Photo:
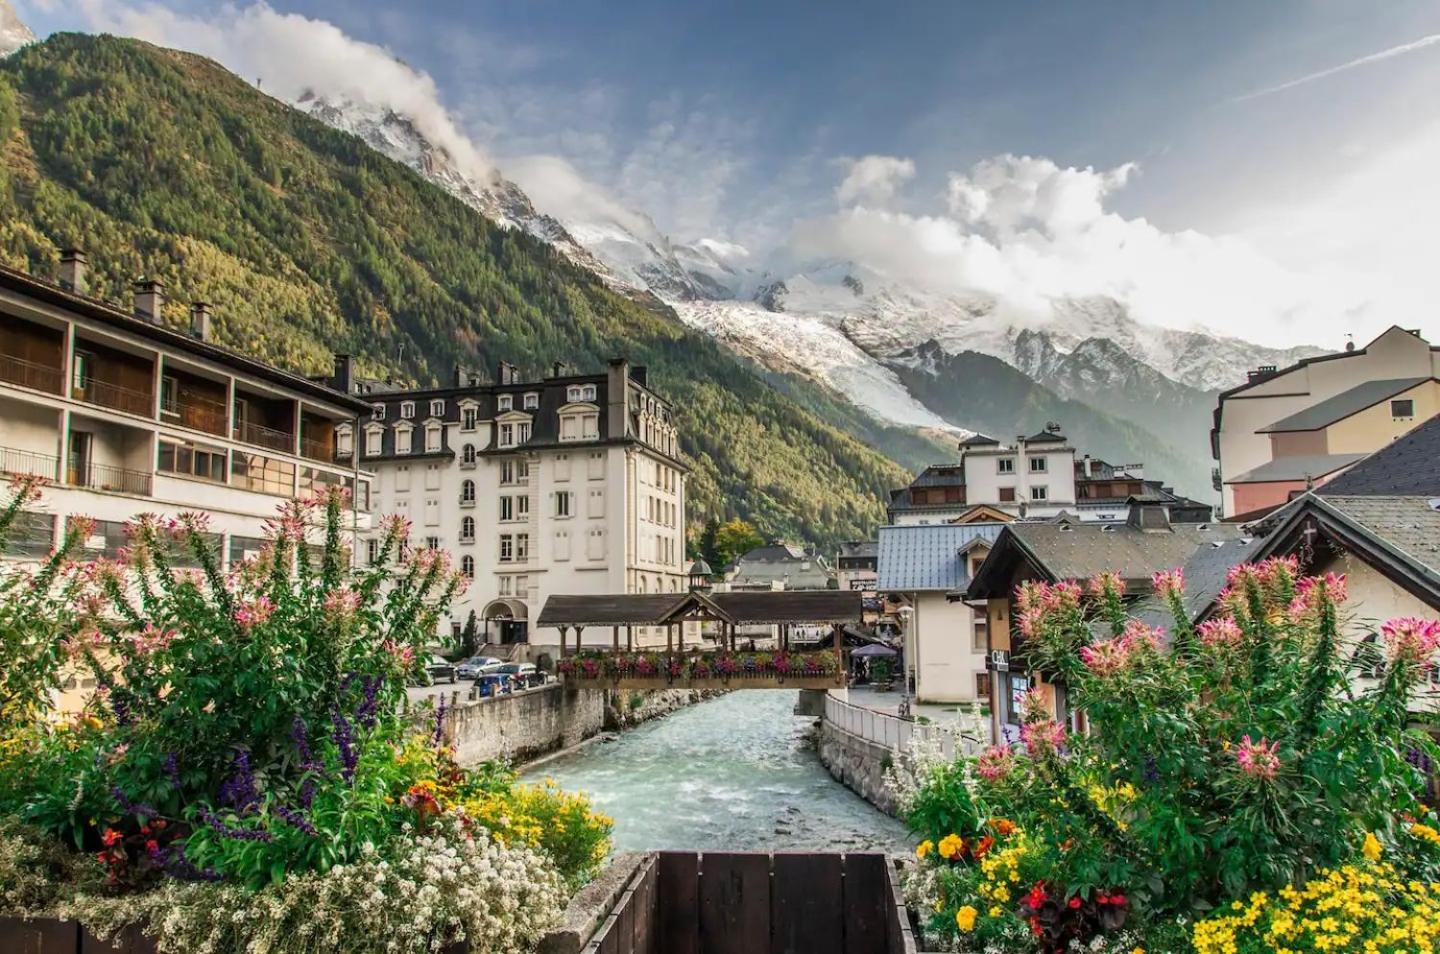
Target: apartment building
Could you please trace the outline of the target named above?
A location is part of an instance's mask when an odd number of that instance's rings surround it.
[[[672,406],[647,386],[646,370],[617,357],[602,374],[573,375],[557,364],[550,376],[525,382],[512,365],[501,363],[490,382],[459,370],[448,388],[404,389],[373,381],[356,382],[354,392],[369,405],[355,433],[340,430],[341,448],[354,444],[365,467],[376,471],[376,507],[410,518],[413,544],[446,549],[472,584],[441,624],[451,634],[459,634],[473,611],[485,643],[508,644],[530,642],[531,624],[550,595],[683,592],[689,587],[684,545],[687,467],[681,459]],[[664,643],[664,630],[631,633],[641,643]],[[609,644],[612,634],[595,630],[585,633],[587,641]]]
[[[370,474],[338,455],[337,434],[354,423],[369,406],[326,381],[311,380],[241,355],[211,341],[211,310],[201,302],[191,306],[188,332],[161,323],[165,289],[157,282],[137,282],[131,312],[87,296],[85,254],[73,249],[63,254],[57,282],[0,266],[0,472],[39,475],[53,483],[36,509],[25,514],[5,549],[7,558],[42,558],[62,538],[67,521],[78,514],[96,518],[94,530],[83,543],[80,558],[115,557],[126,543],[123,524],[141,511],[167,515],[198,509],[211,514],[211,532],[227,565],[259,551],[264,526],[284,500],[339,484],[355,493],[350,525],[351,536],[370,528]],[[337,374],[348,375],[350,359],[337,355]]]
[[[1217,462],[1214,478],[1226,519],[1255,519],[1311,488],[1320,487],[1369,454],[1390,443],[1440,411],[1440,347],[1431,346],[1418,332],[1393,326],[1363,348],[1303,360],[1287,368],[1263,367],[1251,372],[1246,383],[1220,394],[1211,433],[1211,451]]]
[[[1212,507],[1177,494],[1161,482],[1145,478],[1143,463],[1115,465],[1086,454],[1077,457],[1077,449],[1054,423],[1041,432],[1008,445],[979,433],[960,443],[960,462],[928,466],[908,487],[892,490],[888,508],[888,522],[897,525],[939,524],[973,520],[979,508],[1031,519],[1049,518],[1065,513],[1087,522],[1123,521],[1130,503],[1138,499],[1164,506],[1176,522],[1211,519]]]

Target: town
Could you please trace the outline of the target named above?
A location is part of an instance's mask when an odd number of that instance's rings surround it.
[[[1091,952],[1440,951],[1440,343],[1404,309],[1327,342],[1318,331],[1276,346],[1139,324],[1074,343],[1013,327],[991,352],[978,325],[909,346],[874,344],[873,312],[832,312],[904,297],[860,260],[759,283],[743,303],[718,247],[662,244],[667,262],[636,267],[580,224],[541,217],[515,183],[474,179],[427,120],[374,119],[316,91],[273,99],[209,60],[122,37],[57,31],[43,41],[0,3],[0,289],[0,886],[0,951],[822,952]],[[844,367],[870,368],[853,394],[835,390]],[[260,6],[238,15],[247,30],[280,14]],[[950,189],[980,205],[981,173]]]

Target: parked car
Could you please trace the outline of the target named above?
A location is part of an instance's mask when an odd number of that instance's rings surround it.
[[[430,677],[433,683],[446,682],[452,684],[457,683],[457,667],[449,661],[439,655],[432,655],[426,667]]]
[[[528,688],[539,685],[543,685],[546,680],[546,674],[540,672],[534,664],[528,663],[506,663],[490,671],[495,673],[510,676],[518,687]]]
[[[505,694],[513,691],[512,679],[509,675],[495,673],[481,674],[475,681],[475,690],[477,695],[481,697],[487,697]]]
[[[472,656],[461,663],[457,668],[458,678],[465,680],[474,680],[491,667],[501,664],[505,661],[495,657],[483,656]]]

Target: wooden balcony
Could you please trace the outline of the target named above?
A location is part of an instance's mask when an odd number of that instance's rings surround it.
[[[295,436],[292,432],[284,431],[248,421],[237,421],[233,430],[233,439],[293,454],[296,446]]]
[[[301,456],[311,460],[327,463],[332,463],[339,459],[332,442],[320,439],[305,437],[301,439]]]
[[[162,400],[161,410],[162,420],[215,435],[225,435],[228,419],[226,404],[222,401],[215,401],[199,397],[182,395],[176,398]]]
[[[63,373],[59,368],[5,354],[0,354],[0,381],[54,394],[62,393]]]
[[[93,378],[72,389],[72,398],[94,405],[146,417],[154,417],[154,399],[151,393]]]

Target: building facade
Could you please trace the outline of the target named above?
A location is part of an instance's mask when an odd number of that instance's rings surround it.
[[[142,511],[166,516],[189,510],[205,510],[223,564],[231,564],[260,551],[264,526],[284,500],[340,485],[354,492],[349,530],[352,541],[370,527],[372,474],[338,454],[337,434],[354,423],[367,406],[334,385],[286,372],[219,346],[211,340],[209,308],[193,304],[188,334],[160,322],[165,289],[156,282],[137,283],[132,312],[87,296],[84,255],[73,250],[64,254],[56,283],[0,267],[0,471],[41,476],[53,483],[36,509],[23,515],[4,555],[18,559],[42,559],[62,538],[71,517],[94,517],[94,530],[81,544],[80,560],[117,556],[127,542],[123,524]],[[336,356],[336,375],[348,375],[349,358]]]
[[[1381,448],[1440,411],[1440,348],[1432,346],[1417,332],[1393,326],[1364,348],[1303,360],[1288,368],[1263,367],[1250,373],[1247,383],[1220,394],[1211,435],[1212,453],[1217,462],[1214,477],[1226,519],[1255,519],[1309,488],[1323,486],[1366,455]]]
[[[401,390],[378,382],[359,382],[354,388],[369,408],[354,434],[341,433],[342,446],[353,445],[362,464],[376,473],[376,507],[410,519],[412,544],[447,550],[472,584],[441,624],[451,635],[459,635],[473,611],[486,644],[530,642],[530,625],[550,594],[683,593],[688,583],[684,541],[687,466],[682,462],[671,405],[647,386],[645,370],[615,358],[603,374],[571,375],[558,365],[550,377],[523,382],[512,365],[501,364],[493,381],[482,382],[458,371],[451,387]],[[641,643],[664,642],[663,631],[634,633]],[[594,631],[585,640],[608,644],[611,634]]]
[[[1130,502],[1138,498],[1167,507],[1175,520],[1210,520],[1211,506],[1183,497],[1159,481],[1146,479],[1142,463],[1114,464],[1087,455],[1077,456],[1077,450],[1055,424],[1045,430],[1007,445],[978,433],[959,444],[960,462],[928,466],[908,487],[891,491],[887,521],[898,526],[948,523],[966,519],[978,506],[1032,519],[1042,519],[1067,513],[1083,521],[1124,521]]]

